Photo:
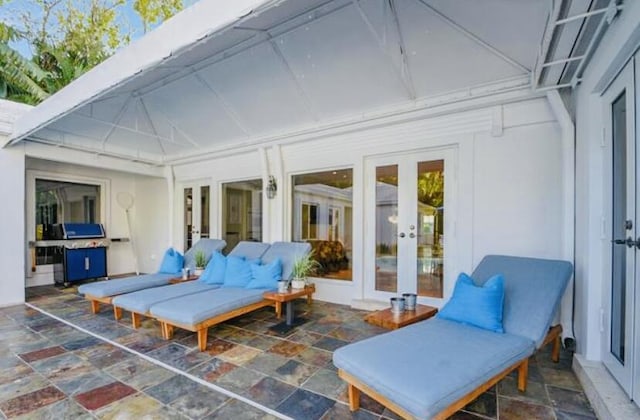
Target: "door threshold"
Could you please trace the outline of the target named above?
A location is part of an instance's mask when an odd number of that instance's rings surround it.
[[[586,360],[581,354],[574,354],[572,367],[578,378],[590,403],[593,408],[598,419],[606,420],[611,419],[623,419],[640,418],[640,408],[634,403],[630,399],[606,368],[602,362]]]

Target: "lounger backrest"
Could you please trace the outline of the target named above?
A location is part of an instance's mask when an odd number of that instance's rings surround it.
[[[206,260],[208,261],[212,254],[216,251],[223,250],[227,243],[223,240],[215,239],[201,239],[195,244],[185,253],[184,258],[184,267],[187,267],[193,270],[195,269],[195,255],[198,250],[202,250],[204,252]]]
[[[259,242],[241,241],[232,249],[229,255],[246,257],[246,259],[253,260],[261,258],[270,246],[271,245],[267,243]]]
[[[503,325],[505,332],[530,338],[536,343],[536,347],[540,347],[546,335],[572,273],[572,264],[565,261],[494,255],[487,255],[479,264],[471,276],[481,285],[492,276],[496,274],[503,274],[505,282],[505,296],[503,316]]]
[[[292,267],[294,262],[298,257],[303,256],[309,253],[311,249],[311,244],[304,242],[274,242],[261,259],[263,264],[267,264],[279,257],[282,261],[283,265],[283,271],[282,275],[283,279],[290,279],[292,272]]]

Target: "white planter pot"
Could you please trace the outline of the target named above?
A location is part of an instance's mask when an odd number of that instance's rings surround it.
[[[201,276],[204,270],[205,269],[200,268],[196,268],[194,271],[194,275],[199,276]]]
[[[304,279],[296,279],[292,280],[292,288],[297,289],[303,289],[306,285],[306,283]]]

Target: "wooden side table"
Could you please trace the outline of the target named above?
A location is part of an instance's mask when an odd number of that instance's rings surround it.
[[[200,277],[196,275],[191,275],[184,279],[180,276],[181,277],[176,277],[172,278],[169,280],[169,284],[174,284],[192,281],[196,280]]]
[[[275,302],[276,314],[279,319],[282,312],[282,304],[285,303],[285,311],[286,321],[271,328],[278,332],[285,332],[298,325],[304,322],[304,320],[295,320],[294,300],[301,297],[306,296],[308,304],[312,304],[312,296],[315,291],[315,285],[311,284],[302,289],[292,289],[285,293],[279,293],[276,291],[263,292],[263,298]]]
[[[438,310],[437,308],[425,305],[417,304],[415,310],[411,311],[404,311],[398,314],[393,313],[390,308],[373,312],[365,317],[365,321],[377,326],[388,329],[396,329],[430,318],[436,314]]]

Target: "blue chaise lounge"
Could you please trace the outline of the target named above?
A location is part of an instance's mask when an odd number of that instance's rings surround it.
[[[141,316],[149,316],[149,309],[154,305],[168,300],[177,298],[219,288],[222,284],[207,282],[203,278],[193,281],[152,288],[124,294],[114,297],[112,303],[119,316],[122,309],[130,311],[131,315],[133,328],[138,328],[141,320]],[[256,242],[240,241],[229,254],[233,256],[240,256],[250,260],[258,259],[263,255],[270,245],[266,243]]]
[[[572,272],[572,264],[563,261],[493,255],[484,257],[472,275],[476,285],[481,285],[498,273],[504,277],[504,303],[502,318],[503,333],[491,331],[467,324],[437,317],[340,348],[334,352],[333,360],[340,377],[348,383],[349,404],[352,411],[358,410],[360,391],[365,393],[404,418],[435,419],[448,418],[512,371],[518,369],[518,389],[525,391],[529,357],[546,342],[550,325]],[[556,343],[560,342],[556,331]]]
[[[150,288],[168,285],[170,279],[176,277],[178,273],[153,273],[117,279],[106,280],[82,285],[78,288],[78,293],[83,294],[85,298],[90,301],[92,314],[98,313],[100,303],[111,304],[114,296]],[[205,257],[209,259],[213,252],[221,250],[226,246],[225,240],[211,239],[202,239],[184,254],[184,266],[195,270],[195,255],[197,251],[201,250],[205,253]],[[114,317],[119,320],[119,313],[114,307]]]
[[[197,332],[199,350],[205,351],[207,343],[207,333],[209,327],[260,308],[274,305],[273,301],[264,299],[263,293],[268,290],[273,290],[277,288],[276,284],[269,288],[260,288],[230,287],[226,285],[221,288],[170,300],[153,305],[149,311],[151,315],[161,322],[164,337],[168,339],[172,337],[174,327],[185,329],[190,331]],[[282,263],[282,278],[289,279],[291,275],[293,263],[297,258],[310,252],[310,245],[306,243],[282,242],[274,242],[260,259],[263,265],[267,265],[279,258]]]

